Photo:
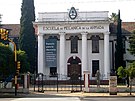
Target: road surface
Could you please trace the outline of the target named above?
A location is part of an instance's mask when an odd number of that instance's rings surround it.
[[[76,97],[57,97],[55,98],[0,98],[0,101],[135,101],[135,97],[105,97],[107,98],[103,97],[86,97],[82,98]]]

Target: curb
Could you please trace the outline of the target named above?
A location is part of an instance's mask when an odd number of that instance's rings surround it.
[[[98,98],[96,97],[102,98],[107,97],[110,98],[108,97],[112,98],[116,98],[119,97],[117,98],[124,97],[135,97],[135,93],[131,93],[133,94],[131,95],[128,93],[117,93],[117,95],[111,95],[108,93],[86,93],[82,92],[72,93],[67,92],[69,93],[65,92],[67,93],[58,92],[60,93],[54,92],[47,92],[43,93],[35,92],[29,92],[28,94],[18,93],[16,97],[14,94],[15,93],[5,93],[1,94],[3,93],[0,94],[0,98],[31,98],[29,97],[34,98],[38,97],[36,98],[45,97],[43,98],[51,97],[79,97],[80,99],[87,98],[95,98],[93,97]]]

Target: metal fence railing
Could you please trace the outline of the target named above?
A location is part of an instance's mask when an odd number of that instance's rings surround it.
[[[82,87],[83,83],[82,82],[81,77],[76,78],[78,79],[74,79],[72,78],[71,80],[71,77],[66,76],[68,75],[58,75],[60,74],[56,75],[48,75],[39,74],[35,75],[32,75],[37,77],[32,77],[31,81],[32,85],[33,83],[34,91],[44,92],[42,91],[58,91],[56,92],[61,91],[82,91]]]
[[[33,88],[35,92],[36,91],[42,92],[49,91],[69,91],[74,92],[79,91],[83,91],[84,87],[84,80],[83,76],[77,77],[76,79],[69,77],[66,75],[59,75],[61,74],[55,75],[48,75],[38,74],[34,75],[35,74],[31,75],[31,88]],[[109,79],[101,80],[100,81],[99,86],[97,83],[96,77],[95,79],[90,79],[89,82],[89,86],[90,92],[109,92]],[[130,92],[130,87],[128,87],[125,79],[118,82],[117,83],[117,88],[118,92]],[[135,92],[135,85],[132,85],[132,92]]]
[[[79,92],[84,91],[84,80],[83,76],[74,77],[70,77],[66,75],[59,75],[61,74],[55,75],[51,75],[35,74],[30,74],[30,86],[29,90],[41,92],[49,91],[53,91],[57,92],[62,91]],[[109,87],[110,87],[109,83],[109,79],[101,80],[100,81],[99,86],[95,77],[95,79],[91,79],[90,77],[89,84],[89,92],[109,92]],[[127,79],[125,78],[121,79],[117,78],[117,92],[124,92],[128,93],[135,92],[135,79],[132,80],[132,82],[129,82],[129,86],[128,87]],[[14,76],[8,84],[7,85],[9,86],[4,86],[4,79],[6,78],[1,79],[0,86],[0,90],[2,90],[2,88],[14,88]],[[23,89],[24,87],[24,75],[20,75],[19,74],[18,79],[19,88]],[[131,88],[130,86],[131,84],[132,86]]]

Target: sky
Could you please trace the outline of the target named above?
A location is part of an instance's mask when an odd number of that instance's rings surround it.
[[[112,13],[118,13],[118,10],[120,10],[121,14],[121,18],[123,22],[135,22],[135,0],[34,0],[35,11],[36,17],[36,21],[38,17],[38,12],[67,12],[72,6],[79,10],[80,11],[109,11],[108,17],[109,15],[109,18]],[[21,12],[21,8],[22,0],[0,0],[0,14],[2,14],[2,24],[19,24],[20,22]]]

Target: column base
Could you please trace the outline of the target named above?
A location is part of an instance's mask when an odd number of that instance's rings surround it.
[[[84,75],[84,92],[89,92],[89,82],[90,78],[89,80],[90,76],[90,71],[83,71]]]
[[[86,92],[90,92],[90,88],[89,87],[85,87],[83,91]]]
[[[110,73],[108,73],[104,75],[103,80],[109,80],[110,76]]]

